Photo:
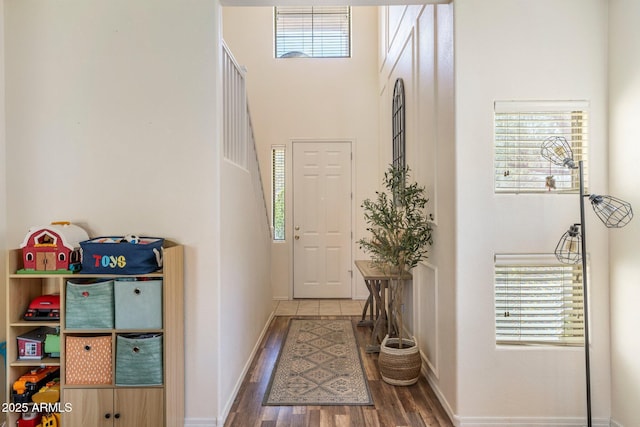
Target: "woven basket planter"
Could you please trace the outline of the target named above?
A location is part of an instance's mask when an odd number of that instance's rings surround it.
[[[419,351],[415,338],[407,339],[403,339],[403,348],[398,348],[399,338],[390,338],[386,335],[380,347],[380,351],[378,360],[381,377],[388,384],[400,386],[406,386],[414,384],[418,381],[421,371],[422,360]]]

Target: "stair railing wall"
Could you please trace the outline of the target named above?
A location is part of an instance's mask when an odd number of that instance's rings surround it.
[[[254,192],[257,198],[262,198],[261,203],[264,207],[264,211],[269,237],[272,232],[262,178],[247,99],[245,78],[246,70],[238,64],[227,46],[223,42],[223,101],[224,107],[223,128],[223,155],[226,160],[246,170],[251,174],[254,185]]]

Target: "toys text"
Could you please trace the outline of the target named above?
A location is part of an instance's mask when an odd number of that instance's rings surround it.
[[[124,268],[126,265],[126,260],[125,256],[121,255],[116,257],[117,256],[102,255],[94,254],[93,257],[95,261],[95,267],[112,268]]]

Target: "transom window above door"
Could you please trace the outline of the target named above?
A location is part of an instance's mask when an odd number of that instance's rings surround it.
[[[309,6],[305,7],[274,7],[275,57],[280,58],[310,57],[315,58],[347,58],[351,56],[351,8],[347,6]]]

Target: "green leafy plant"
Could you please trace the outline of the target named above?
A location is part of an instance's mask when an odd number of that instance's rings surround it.
[[[385,173],[383,182],[387,192],[377,191],[375,200],[367,199],[362,203],[367,230],[372,234],[371,238],[360,239],[358,243],[363,250],[369,253],[377,264],[406,270],[410,270],[427,257],[428,245],[433,244],[431,224],[425,210],[428,202],[425,189],[416,183],[406,184],[406,180],[409,176],[409,167],[401,169],[390,166]]]
[[[410,171],[408,167],[400,168],[390,166],[385,173],[383,183],[386,191],[377,191],[375,200],[367,199],[363,202],[364,218],[371,237],[358,240],[361,249],[370,254],[374,263],[381,269],[395,276],[392,300],[394,304],[389,317],[389,334],[391,335],[393,326],[397,327],[400,348],[403,342],[402,302],[403,284],[402,275],[416,266],[419,262],[427,257],[428,247],[433,244],[431,218],[426,212],[427,199],[425,188],[415,183],[407,183]]]

